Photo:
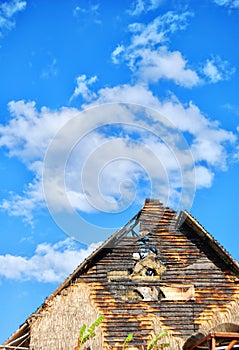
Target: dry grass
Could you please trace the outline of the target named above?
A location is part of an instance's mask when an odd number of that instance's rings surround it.
[[[44,310],[31,319],[31,336],[30,349],[39,350],[73,350],[76,345],[80,328],[84,323],[89,327],[99,316],[98,311],[91,301],[89,287],[85,284],[79,283],[62,291],[61,295],[57,295],[48,305]],[[96,337],[88,341],[85,346],[89,346],[94,350],[98,350],[103,348],[103,335],[100,325],[96,330]]]
[[[224,306],[224,309],[214,310],[206,310],[208,315],[207,319],[203,322],[199,328],[198,332],[191,336],[187,341],[187,349],[212,331],[217,332],[239,332],[239,299],[236,298]]]
[[[207,334],[215,328],[219,327],[219,325],[224,323],[239,324],[239,299],[237,298],[225,305],[225,307],[224,311],[219,310],[221,311],[216,310],[212,312],[211,316],[208,320],[203,323],[199,329],[199,333],[200,332],[204,334]]]

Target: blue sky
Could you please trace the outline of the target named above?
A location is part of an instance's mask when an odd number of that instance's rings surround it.
[[[0,284],[2,320],[0,324],[0,342],[4,341],[43,301],[54,289],[109,233],[122,226],[141,208],[146,197],[155,197],[178,210],[185,208],[238,260],[238,186],[239,78],[238,24],[239,0],[205,0],[201,1],[165,0],[138,0],[121,2],[66,0],[59,1],[21,0],[0,1],[0,69],[1,83],[0,106],[0,152],[1,162],[0,217],[1,221],[0,268]]]

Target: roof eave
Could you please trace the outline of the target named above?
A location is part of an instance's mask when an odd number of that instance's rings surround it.
[[[186,211],[182,211],[180,214],[178,222],[179,222],[179,226],[183,224],[184,222],[196,232],[199,236],[205,240],[207,240],[208,243],[212,248],[223,260],[230,268],[233,272],[239,275],[239,265],[238,263],[222,245],[216,241],[214,237],[207,231],[205,229],[190,213]]]
[[[3,343],[3,347],[4,346],[10,343],[15,342],[13,341],[20,337],[25,334],[28,330],[29,325],[27,319],[10,337]],[[16,347],[17,349],[17,346]]]

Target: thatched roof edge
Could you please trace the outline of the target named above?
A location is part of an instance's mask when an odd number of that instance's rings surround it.
[[[211,247],[218,255],[230,268],[233,272],[239,275],[239,264],[223,246],[205,229],[191,214],[186,211],[182,211],[179,217],[178,224],[180,227],[180,224],[185,222],[188,226],[192,228],[194,232],[207,241],[207,242]]]
[[[29,329],[28,330],[29,325],[27,320],[10,336],[3,344],[3,346],[8,344],[12,342],[16,339],[20,337],[26,333],[27,333]],[[17,346],[16,347],[17,349]]]
[[[135,223],[139,218],[142,210],[140,210],[127,224],[113,234],[94,251],[85,259],[83,261],[53,292],[48,296],[35,312],[30,315],[26,320],[2,345],[7,345],[11,341],[17,338],[23,331],[28,329],[29,325],[29,321],[44,308],[48,301],[52,299],[58,294],[65,288],[68,287],[77,275],[91,264],[92,260],[105,249],[114,245],[116,246],[120,240],[126,233],[130,231],[131,225],[135,226]]]
[[[27,331],[32,317],[33,317],[43,309],[44,309],[48,301],[52,299],[64,289],[70,285],[76,276],[80,274],[80,272],[89,267],[94,259],[105,249],[111,248],[119,243],[121,238],[130,231],[132,227],[136,225],[140,218],[142,212],[144,209],[143,207],[126,225],[112,235],[93,252],[70,274],[50,296],[48,296],[38,309],[26,319],[26,320],[13,335],[10,336],[3,345],[7,344],[11,341],[15,339],[21,334]],[[227,251],[215,240],[211,234],[207,232],[203,226],[190,214],[186,211],[182,211],[179,216],[175,227],[180,227],[185,222],[188,226],[192,228],[194,232],[202,238],[207,240],[207,242],[223,261],[227,263],[231,270],[235,273],[239,275],[239,265]],[[159,203],[159,201],[154,201]],[[150,200],[146,200],[146,202]]]

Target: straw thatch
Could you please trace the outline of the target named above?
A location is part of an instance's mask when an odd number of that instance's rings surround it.
[[[224,310],[218,311],[220,310],[211,311],[211,316],[207,320],[202,323],[197,333],[193,334],[190,338],[188,338],[184,345],[183,349],[186,350],[191,348],[192,346],[211,332],[220,332],[239,333],[239,298],[236,298],[224,306]],[[206,309],[204,313],[207,311]]]
[[[210,331],[215,330],[219,331],[218,327],[222,324],[239,324],[239,298],[236,298],[229,303],[225,305],[224,306],[224,310],[217,309],[211,313],[211,317],[204,321],[199,329],[200,332],[204,334],[208,334]]]
[[[168,331],[169,335],[162,340],[170,344],[169,350],[182,350],[184,341],[197,331],[196,337],[203,336],[222,323],[239,324],[239,265],[211,235],[187,212],[181,213],[176,222],[175,211],[165,207],[157,200],[147,200],[141,211],[122,228],[114,234],[84,261],[76,269],[45,301],[39,309],[25,321],[24,325],[7,340],[5,346],[13,343],[19,345],[21,336],[30,334],[30,349],[39,350],[73,350],[77,343],[77,336],[83,323],[89,326],[102,314],[105,318],[90,346],[92,350],[108,349],[119,350],[128,334],[133,332],[134,336],[129,345],[133,350],[146,348],[149,341],[163,331]],[[26,341],[25,347],[29,347],[29,341]],[[170,226],[174,220],[175,227]]]
[[[50,350],[57,349],[72,350],[77,344],[77,340],[80,328],[84,323],[89,327],[99,316],[98,311],[92,302],[89,289],[87,285],[82,283],[78,283],[63,290],[61,294],[56,296],[55,298],[48,302],[48,304],[42,311],[31,318],[31,336],[30,349],[39,350]],[[93,350],[103,349],[103,337],[101,327],[97,327],[95,339],[89,341],[88,344]]]

